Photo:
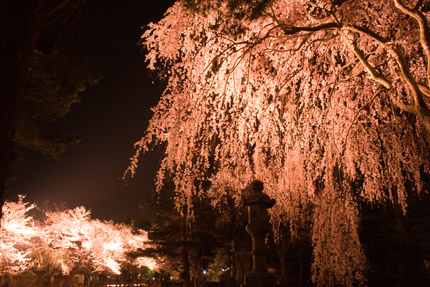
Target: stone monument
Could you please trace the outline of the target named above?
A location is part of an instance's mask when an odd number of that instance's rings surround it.
[[[247,232],[252,236],[252,249],[253,267],[252,271],[245,276],[245,287],[275,287],[277,282],[276,277],[274,274],[268,272],[266,261],[266,253],[265,238],[270,229],[269,217],[267,209],[273,207],[275,203],[275,200],[270,198],[267,194],[263,193],[263,182],[255,179],[251,184],[251,192],[245,201],[245,205],[248,206],[248,223],[246,227]]]

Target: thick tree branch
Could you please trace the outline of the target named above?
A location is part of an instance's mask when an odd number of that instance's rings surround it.
[[[358,117],[362,110],[367,109],[373,102],[384,90],[382,90],[377,93],[365,104],[361,107],[359,109],[356,113],[350,125],[346,134],[345,139],[341,153],[341,156],[344,156],[346,150],[348,139],[350,132]]]
[[[314,26],[295,26],[282,24],[278,26],[281,28],[285,35],[292,35],[296,34],[300,32],[315,32],[325,30],[336,29],[340,28],[340,25],[336,23],[332,22],[328,23],[325,23],[320,25]]]
[[[385,87],[385,88],[389,90],[392,86],[391,82],[379,73],[376,70],[367,60],[364,56],[362,52],[356,47],[355,43],[349,43],[350,46],[353,52],[359,60],[362,65],[364,66],[365,70],[369,73],[373,80]]]
[[[401,109],[407,112],[413,113],[423,120],[430,131],[430,111],[423,98],[423,95],[429,96],[430,92],[427,87],[418,84],[410,73],[409,68],[405,59],[398,49],[397,49],[390,44],[389,40],[382,36],[367,28],[356,25],[342,25],[334,22],[330,22],[315,26],[305,26],[279,25],[285,35],[294,35],[301,32],[316,32],[324,30],[330,30],[335,29],[341,32],[348,31],[354,32],[367,37],[382,45],[385,49],[395,60],[400,70],[402,78],[404,79],[410,90],[414,101],[413,105],[401,103],[397,98],[392,101]],[[363,53],[357,47],[355,43],[349,42],[352,51],[359,60],[374,81],[380,84],[388,90],[392,89],[392,82],[380,73],[368,62]],[[403,13],[409,15],[418,21],[420,25],[420,41],[426,54],[427,59],[430,59],[430,49],[427,42],[429,38],[428,26],[424,17],[416,11],[413,11],[404,6],[399,0],[394,0],[398,5]],[[430,61],[428,60],[428,65]]]
[[[402,55],[399,50],[391,46],[388,40],[381,36],[366,28],[354,25],[355,26],[344,25],[342,29],[358,33],[363,36],[369,37],[384,47],[389,54],[394,58],[400,70],[401,75],[410,89],[414,102],[413,108],[409,105],[402,104],[396,99],[394,99],[394,103],[401,109],[414,114],[425,121],[429,121],[430,111],[421,95],[428,93],[428,89],[420,88],[417,82],[413,78],[409,71],[409,68],[405,59]],[[352,48],[354,53],[359,59],[371,76],[379,83],[388,89],[391,89],[391,85],[385,85],[383,80],[382,82],[378,76],[380,73],[374,74],[376,72],[372,66],[367,62],[361,52],[352,43]],[[430,121],[425,125],[430,127]]]
[[[393,0],[395,7],[400,11],[416,20],[419,26],[419,40],[422,47],[426,56],[427,64],[427,85],[430,85],[430,41],[430,32],[428,23],[426,17],[418,10],[411,9],[405,6],[401,0]]]
[[[418,84],[418,87],[422,94],[423,94],[428,97],[430,97],[430,89],[427,87],[423,85]]]

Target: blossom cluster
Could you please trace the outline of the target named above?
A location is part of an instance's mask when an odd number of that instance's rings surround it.
[[[116,224],[111,221],[103,221],[92,219],[88,210],[82,206],[71,209],[52,211],[43,211],[37,215],[44,219],[38,220],[29,214],[36,210],[36,206],[24,201],[24,196],[20,196],[17,202],[6,201],[3,207],[3,214],[0,231],[0,270],[11,274],[27,270],[34,270],[50,272],[59,271],[66,275],[74,271],[107,272],[117,274],[121,273],[121,263],[130,262],[140,266],[144,265],[151,268],[157,266],[152,258],[140,258],[134,260],[127,257],[127,253],[145,246],[148,239],[146,233],[141,230],[134,230],[125,224]]]
[[[174,182],[178,206],[191,206],[190,201],[195,195],[206,196],[216,204],[225,196],[231,196],[239,207],[245,187],[256,177],[265,183],[265,190],[278,204],[271,210],[272,222],[278,227],[281,220],[288,225],[293,235],[306,224],[312,222],[313,263],[314,281],[322,286],[338,284],[356,286],[364,281],[365,257],[358,237],[359,215],[359,201],[394,204],[406,214],[408,193],[423,193],[423,172],[430,173],[430,76],[429,1],[396,0],[358,1],[304,0],[206,1],[178,0],[158,23],[152,23],[142,37],[149,69],[156,71],[167,84],[144,136],[136,145],[136,155],[131,159],[130,174],[134,174],[140,155],[159,143],[164,145],[164,156],[156,180],[160,189],[168,176]],[[202,182],[210,182],[210,189],[202,189]]]

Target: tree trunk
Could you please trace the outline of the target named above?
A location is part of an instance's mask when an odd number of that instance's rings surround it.
[[[288,272],[287,271],[287,254],[283,252],[280,255],[281,274],[281,286],[286,287],[288,286],[287,281]]]
[[[181,249],[181,260],[183,271],[182,277],[183,281],[183,287],[190,287],[190,274],[189,265],[188,254],[188,250],[187,246],[182,246]]]
[[[300,263],[299,270],[299,287],[303,287],[304,285],[304,251],[302,246],[300,246],[299,249],[299,265]]]
[[[225,283],[225,287],[234,287],[235,283],[234,284],[235,275],[236,275],[234,270],[236,269],[235,265],[234,252],[230,252],[230,249],[224,256],[224,266],[228,267],[226,271],[224,271]]]
[[[394,209],[396,217],[396,226],[399,239],[398,245],[400,247],[397,253],[398,254],[396,260],[397,260],[398,278],[397,282],[398,286],[406,286],[406,265],[409,257],[406,252],[405,239],[406,238],[404,225],[403,220],[400,209],[400,205],[398,202],[397,192],[393,192],[394,205]]]
[[[190,266],[189,262],[187,240],[186,231],[186,223],[184,219],[183,221],[181,235],[181,239],[183,243],[182,247],[181,248],[181,261],[183,272],[182,277],[183,283],[183,287],[190,287]]]
[[[280,238],[280,242],[278,248],[278,255],[280,260],[281,270],[281,286],[285,287],[289,286],[289,274],[288,270],[289,266],[288,257],[288,252],[290,251],[291,245],[291,237],[289,232],[288,227],[283,227],[284,230],[282,232],[282,238]]]

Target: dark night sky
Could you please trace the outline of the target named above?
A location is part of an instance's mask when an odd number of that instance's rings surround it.
[[[87,0],[86,10],[83,16],[81,26],[81,43],[84,53],[89,55],[93,63],[92,70],[102,73],[103,79],[97,85],[88,89],[82,96],[82,103],[73,106],[71,113],[56,124],[68,133],[83,133],[85,137],[82,143],[71,148],[56,161],[46,156],[25,150],[23,161],[19,162],[15,170],[17,178],[15,182],[9,184],[6,198],[16,200],[16,194],[27,194],[27,200],[40,205],[44,202],[63,203],[70,208],[81,205],[91,209],[94,218],[119,221],[139,216],[138,204],[146,199],[153,190],[153,179],[161,154],[156,152],[144,157],[142,161],[136,177],[126,185],[119,179],[128,165],[129,159],[134,153],[133,145],[143,134],[151,115],[150,108],[156,104],[162,90],[161,83],[151,84],[155,77],[149,75],[145,68],[144,57],[137,43],[144,27],[151,21],[155,22],[160,19],[167,8],[173,4],[174,0],[126,0],[122,1],[100,0]]]

